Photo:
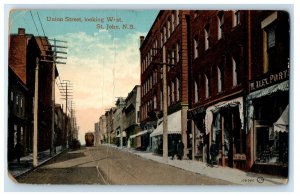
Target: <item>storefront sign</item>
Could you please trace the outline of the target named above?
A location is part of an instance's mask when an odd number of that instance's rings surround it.
[[[256,90],[270,86],[273,84],[283,81],[289,78],[289,71],[287,68],[286,70],[271,74],[269,74],[260,79],[251,81],[250,84],[250,90],[251,92]]]

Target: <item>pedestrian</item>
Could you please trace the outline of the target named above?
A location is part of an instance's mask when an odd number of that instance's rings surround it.
[[[211,145],[210,148],[210,155],[211,157],[210,162],[210,166],[214,167],[213,166],[215,162],[216,164],[216,157],[218,153],[217,150],[218,152],[217,146],[214,140],[213,140]]]
[[[183,154],[184,145],[180,139],[177,146],[177,155],[179,160],[182,160]]]
[[[171,159],[173,160],[175,155],[177,154],[176,149],[176,145],[174,140],[172,140],[170,151]]]
[[[22,155],[22,149],[23,147],[21,143],[20,142],[17,142],[16,146],[15,144],[15,151],[17,159],[17,162],[20,166],[21,161],[20,163],[20,159]]]

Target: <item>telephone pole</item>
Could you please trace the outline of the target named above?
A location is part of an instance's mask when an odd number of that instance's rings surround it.
[[[37,149],[38,141],[38,105],[38,87],[39,69],[39,60],[37,57],[36,61],[35,70],[35,82],[34,99],[34,124],[33,141],[33,167],[37,167],[38,165],[38,147]]]
[[[63,80],[63,82],[61,84],[60,92],[62,97],[65,101],[65,108],[66,116],[68,116],[68,109],[69,111],[70,117],[71,115],[71,111],[68,106],[68,102],[73,98],[73,87],[72,83],[68,80]],[[67,130],[67,146],[68,148],[69,140],[69,130]]]

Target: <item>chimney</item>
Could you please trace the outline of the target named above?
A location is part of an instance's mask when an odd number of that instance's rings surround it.
[[[145,38],[144,36],[140,36],[140,46],[141,46]]]
[[[25,28],[18,28],[18,35],[25,35]]]

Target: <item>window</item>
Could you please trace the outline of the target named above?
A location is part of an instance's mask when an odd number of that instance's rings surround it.
[[[233,14],[233,27],[235,27],[240,24],[240,11],[238,10],[236,11],[234,11]]]
[[[20,104],[19,103],[19,97],[20,96],[16,95],[16,105]]]
[[[210,40],[209,42],[210,38],[210,29],[209,25],[206,25],[204,30],[205,42],[205,50],[207,50],[210,46]]]
[[[164,109],[163,108],[163,91],[161,91],[160,94],[160,110]]]
[[[163,46],[164,41],[162,40],[164,40],[163,37],[163,32],[160,32],[160,39],[161,37],[160,47],[164,47]]]
[[[175,102],[175,89],[174,82],[171,82],[171,101],[172,103]]]
[[[176,25],[179,25],[179,14],[180,14],[179,10],[176,10]]]
[[[170,22],[171,24],[170,20],[170,18],[167,23],[167,36],[169,39],[171,32],[171,25]]]
[[[208,98],[209,98],[210,94],[210,84],[209,77],[206,73],[205,75],[205,97]]]
[[[164,40],[164,44],[167,40],[167,30],[165,25],[163,28]]]
[[[21,96],[20,101],[20,106],[22,109],[23,105],[23,98]]]
[[[179,42],[177,42],[176,47],[176,58],[177,64],[179,62],[180,58],[180,49]]]
[[[175,64],[175,48],[173,45],[171,53],[171,63],[170,61],[171,65],[173,65]]]
[[[172,27],[172,33],[174,31],[175,27],[175,14],[176,13],[172,12],[171,21],[172,25],[171,23]]]
[[[196,79],[194,82],[194,103],[197,103],[199,100],[198,86]]]
[[[170,87],[169,84],[167,88],[168,96],[168,106],[170,106],[170,101],[171,97],[170,94],[171,96],[170,91]]]
[[[219,12],[218,17],[218,39],[221,39],[223,37],[224,29],[224,14],[223,12]]]
[[[217,68],[217,72],[218,76],[217,74],[218,82],[218,93],[222,92],[224,87],[224,71],[221,66],[218,66]]]
[[[232,63],[233,79],[233,86],[238,86],[236,85],[240,84],[240,67],[239,62],[237,62],[232,56]]]
[[[194,45],[193,43],[194,49],[194,58],[195,60],[198,56],[198,46],[199,44],[198,37],[197,35],[194,39]]]
[[[11,90],[11,101],[15,100],[14,99],[14,94]]]
[[[176,86],[177,90],[176,93],[177,91],[177,95],[176,98],[177,96],[177,101],[179,101],[180,97],[180,83],[178,78],[176,78]]]
[[[277,25],[273,24],[264,29],[266,36],[266,48],[267,56],[266,61],[267,59],[266,65],[264,70],[264,74],[265,73],[269,71],[271,71],[272,72],[274,67],[276,63],[276,52],[275,48],[276,42],[276,26]]]
[[[157,109],[157,99],[155,95],[153,99],[154,104],[153,108],[154,106],[154,109]]]

